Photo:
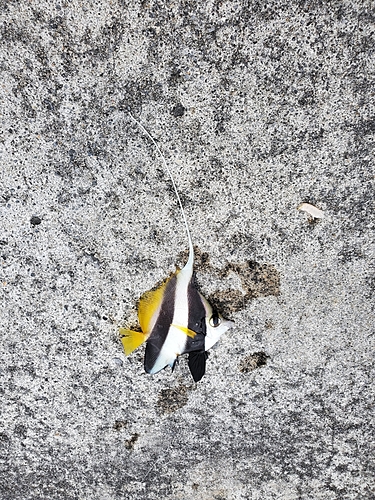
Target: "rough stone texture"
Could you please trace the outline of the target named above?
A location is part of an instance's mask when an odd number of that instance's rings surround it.
[[[142,499],[242,500],[247,499],[371,499],[375,498],[374,341],[374,69],[374,1],[312,0],[172,2],[107,0],[91,1],[1,0],[1,163],[0,176],[1,344],[0,498],[5,500]],[[176,177],[199,256],[197,277],[202,293],[221,304],[236,324],[210,353],[206,377],[194,385],[183,358],[173,374],[168,369],[152,377],[143,373],[143,347],[126,359],[118,338],[118,327],[134,323],[138,296],[171,273],[187,245],[174,193],[153,146],[128,117],[129,110],[146,126],[160,144]],[[326,212],[324,220],[314,221],[295,209],[302,202],[310,202]]]

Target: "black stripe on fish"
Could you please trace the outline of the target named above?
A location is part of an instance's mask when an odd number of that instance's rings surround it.
[[[188,299],[188,305],[189,309],[188,314],[188,328],[197,333],[197,334],[201,334],[206,335],[206,320],[205,322],[206,311],[200,295],[198,291],[195,287],[192,278],[189,283],[187,291]]]
[[[189,309],[188,316],[188,328],[197,333],[196,334],[195,338],[187,337],[185,347],[183,353],[190,353],[194,351],[204,351],[205,349],[206,323],[206,311],[200,295],[195,287],[192,279],[189,284],[187,292],[188,296],[188,305]]]
[[[152,331],[147,341],[144,362],[145,372],[150,373],[158,357],[169,332],[170,326],[173,320],[174,313],[177,276],[175,275],[167,283],[161,305],[159,314]]]

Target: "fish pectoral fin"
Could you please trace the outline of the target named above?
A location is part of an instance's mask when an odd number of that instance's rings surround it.
[[[206,361],[208,357],[208,353],[204,351],[194,351],[189,353],[188,365],[193,378],[196,383],[201,380],[205,373]]]
[[[196,332],[186,327],[174,324],[170,325],[178,329],[184,333],[191,338],[193,338],[196,336]]]
[[[120,328],[121,341],[123,345],[124,349],[126,355],[128,355],[134,351],[138,347],[147,339],[147,335],[142,332],[139,332],[122,328]]]

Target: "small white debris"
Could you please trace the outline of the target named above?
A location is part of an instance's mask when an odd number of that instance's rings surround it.
[[[301,203],[297,208],[297,209],[305,212],[312,216],[314,218],[318,219],[322,219],[324,216],[324,212],[313,205],[312,205],[308,203]]]

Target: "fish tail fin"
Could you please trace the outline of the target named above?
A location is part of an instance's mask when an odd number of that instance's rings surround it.
[[[137,124],[143,132],[151,141],[155,147],[161,158],[166,171],[170,177],[177,199],[182,215],[188,239],[189,247],[189,256],[188,261],[185,267],[193,269],[194,253],[193,245],[191,237],[189,228],[182,203],[178,192],[172,172],[169,167],[167,163],[164,155],[159,146],[155,140],[145,127],[137,120],[133,116],[129,111],[129,115],[133,121]]]
[[[188,365],[193,378],[196,383],[201,380],[205,373],[206,361],[208,357],[208,353],[204,351],[194,351],[189,353]]]
[[[147,335],[142,332],[139,332],[122,328],[120,328],[121,341],[123,345],[124,349],[126,355],[128,355],[134,351],[138,347],[147,339]]]

